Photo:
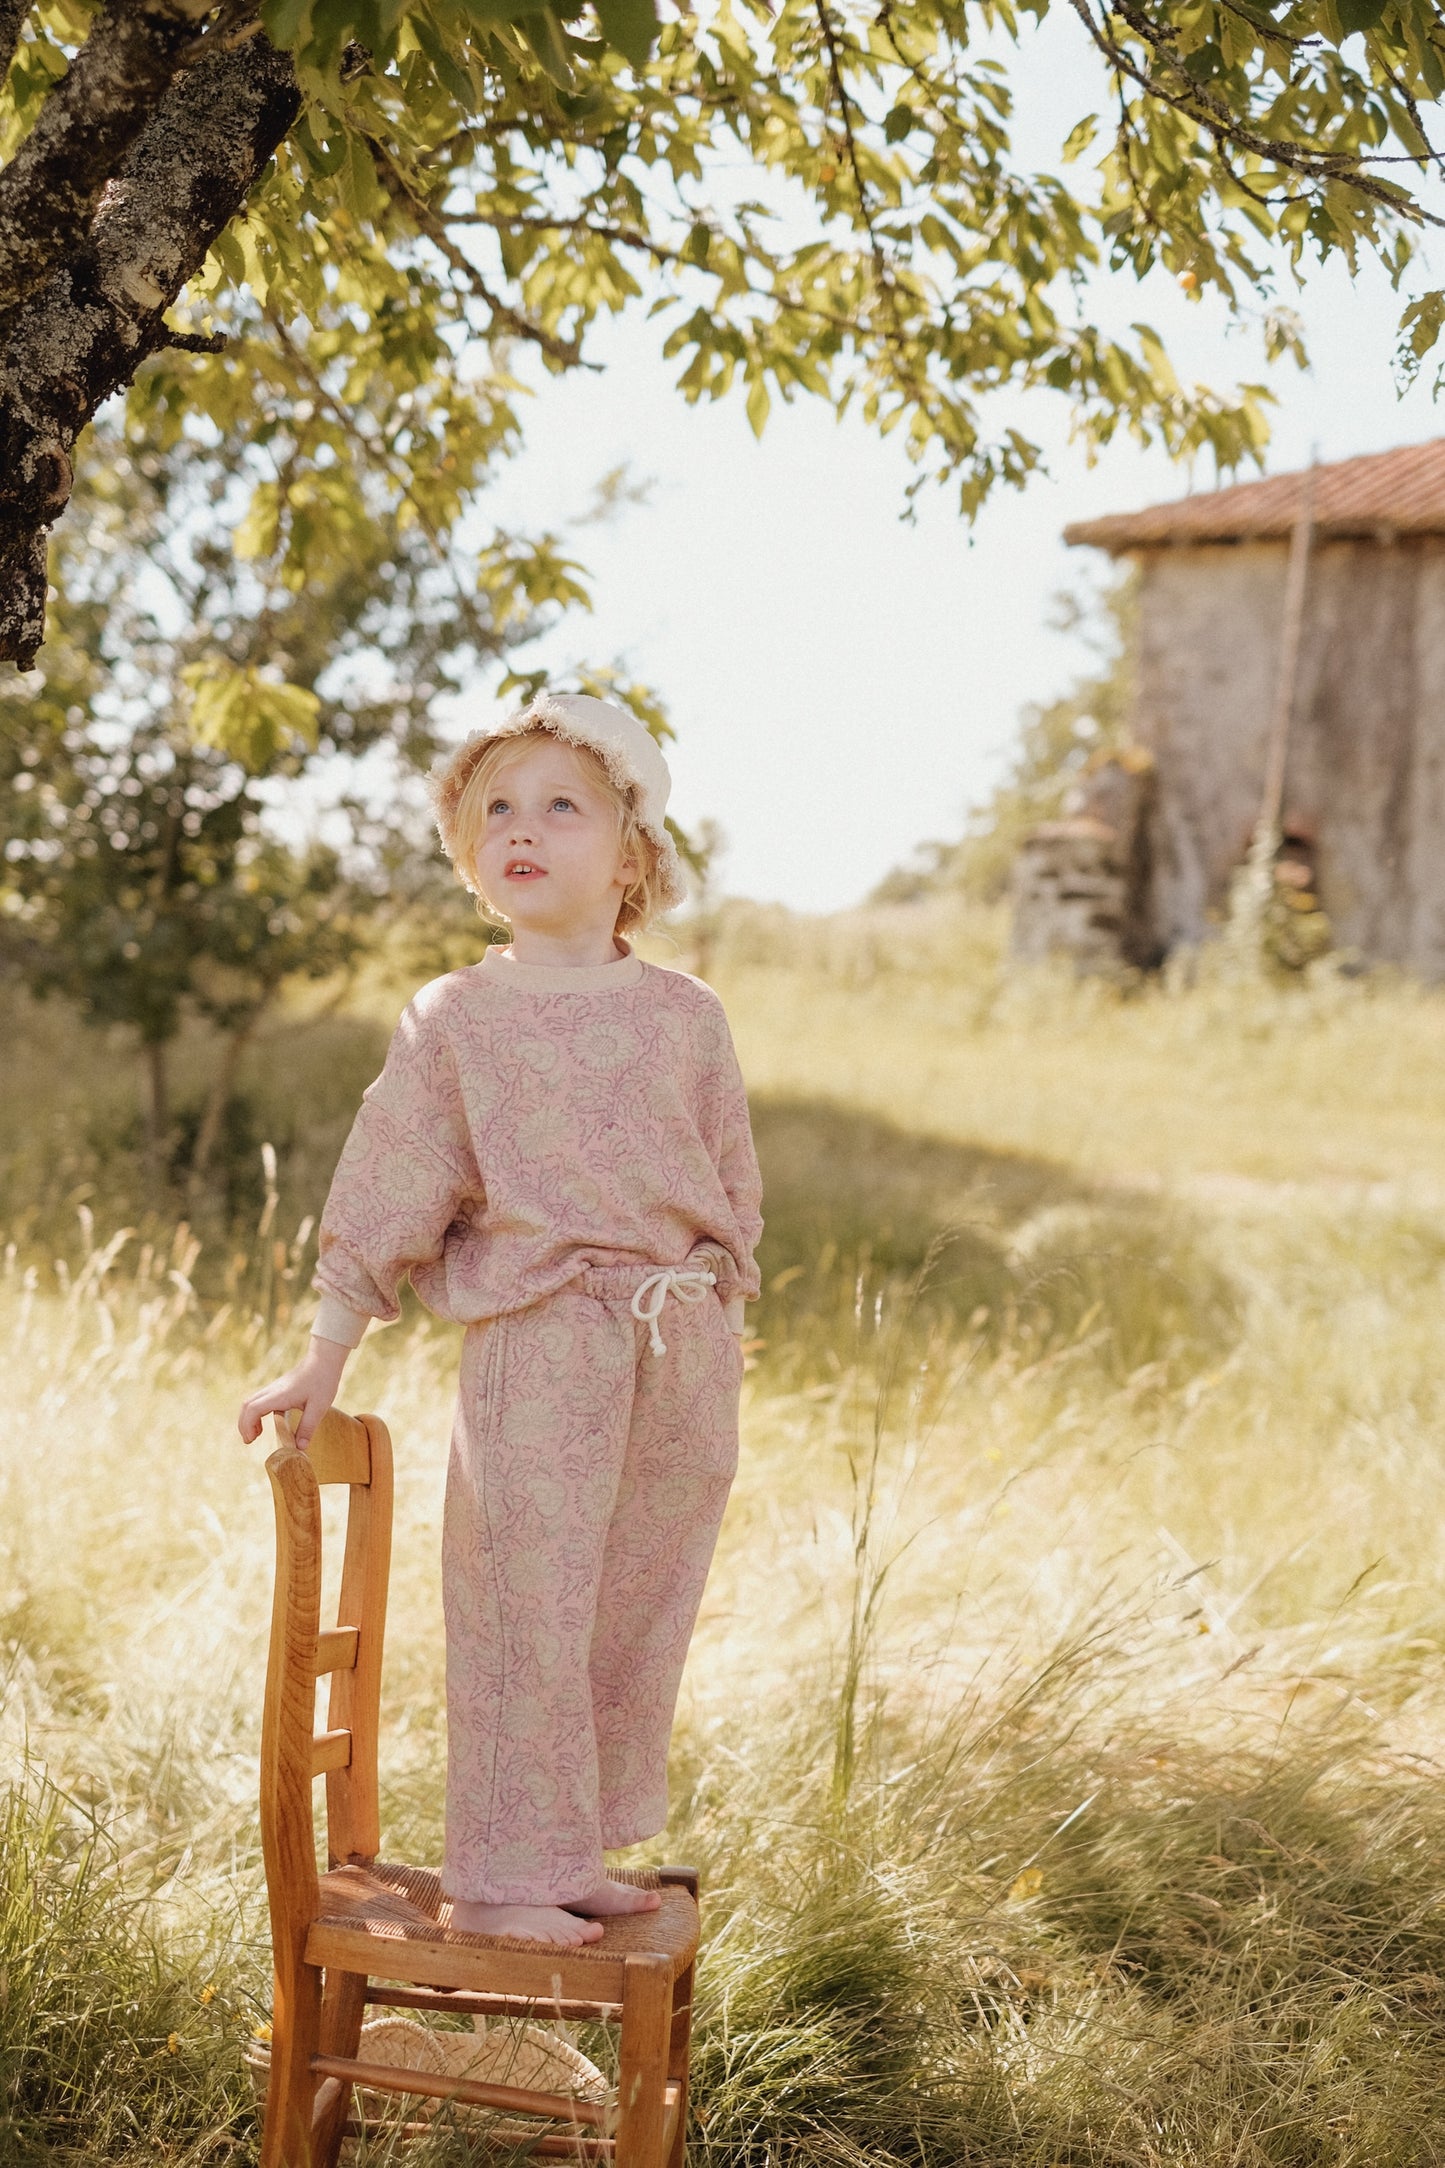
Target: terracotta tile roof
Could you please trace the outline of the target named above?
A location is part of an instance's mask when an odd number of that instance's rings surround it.
[[[1302,497],[1303,469],[1186,497],[1136,512],[1074,523],[1063,530],[1066,543],[1095,545],[1115,553],[1179,543],[1210,543],[1287,537]],[[1445,438],[1318,467],[1314,507],[1318,531],[1335,535],[1371,535],[1383,530],[1412,534],[1445,534],[1445,442]]]

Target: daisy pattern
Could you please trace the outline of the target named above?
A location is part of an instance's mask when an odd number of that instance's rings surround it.
[[[668,1315],[668,1357],[658,1362],[630,1308],[631,1269],[592,1266],[550,1300],[467,1333],[448,1475],[443,1564],[448,1653],[448,1778],[444,1885],[451,1896],[498,1903],[555,1901],[596,1886],[604,1848],[656,1833],[666,1815],[666,1754],[678,1684],[737,1455],[738,1348],[716,1296]],[[571,1359],[554,1362],[561,1326]]]
[[[576,974],[485,962],[431,983],[409,1004],[342,1151],[320,1228],[318,1331],[355,1342],[369,1319],[395,1319],[401,1280],[465,1331],[442,1531],[449,1758],[443,1886],[450,1896],[485,1903],[554,1903],[587,1893],[602,1876],[602,1848],[653,1835],[665,1819],[667,1746],[681,1671],[738,1454],[741,1301],[756,1293],[760,1189],[741,1077],[720,1003],[705,985],[633,958]],[[651,1332],[632,1304],[648,1282],[661,1289],[664,1331]],[[672,1283],[666,1275],[705,1272],[715,1282]]]
[[[398,1024],[383,1073],[368,1090],[338,1164],[322,1220],[316,1285],[328,1305],[331,1335],[355,1341],[369,1320],[398,1317],[397,1285],[405,1274],[436,1314],[466,1325],[527,1307],[575,1278],[583,1256],[634,1257],[641,1268],[684,1264],[690,1247],[704,1240],[718,1249],[723,1300],[755,1295],[760,1190],[742,1082],[721,1005],[699,981],[631,959],[606,993],[531,992],[522,971],[470,967],[423,987]]]

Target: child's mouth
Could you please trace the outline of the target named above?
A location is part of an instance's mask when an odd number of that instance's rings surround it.
[[[527,881],[545,877],[545,869],[530,861],[515,861],[506,866],[503,877],[509,881]]]

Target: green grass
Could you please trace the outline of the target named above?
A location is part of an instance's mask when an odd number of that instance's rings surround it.
[[[714,958],[753,1088],[769,1213],[741,1472],[683,1691],[666,1853],[699,1860],[707,1897],[692,2158],[713,2168],[934,2163],[984,2168],[1413,2168],[1445,2158],[1445,1816],[1440,1316],[1445,1277],[1444,999],[1389,983],[1111,990],[1007,978],[986,923],[895,913],[817,925],[733,912]],[[0,2162],[173,2163],[251,2159],[256,2129],[240,2053],[269,1992],[253,1791],[272,1533],[260,1458],[231,1429],[242,1386],[281,1361],[310,1261],[299,1231],[400,994],[382,984],[353,1015],[284,1018],[244,1075],[255,1131],[280,1153],[280,1198],[259,1241],[265,1184],[246,1173],[179,1238],[138,1191],[120,1086],[86,1067],[105,1051],[53,1011],[3,1135],[16,1233],[0,1328],[9,1424],[0,1477],[0,1748],[13,1781],[0,1833]],[[456,1334],[419,1314],[363,1347],[345,1397],[384,1412],[398,1444],[398,1515],[382,1768],[388,1848],[433,1859],[440,1845],[443,1726],[436,1549]],[[96,1076],[98,1139],[47,1167],[55,1110]],[[405,2155],[447,2168],[475,2150],[456,2126]],[[107,1257],[123,1212],[136,1235]]]
[[[0,1804],[0,2122],[7,2165],[64,2157],[115,2161],[149,2157],[196,2164],[230,2154],[250,2126],[250,2090],[240,2062],[241,2019],[260,2016],[237,1969],[233,1921],[206,1917],[199,1905],[164,1908],[134,1860],[126,1860],[101,1820],[39,1772],[21,1767]]]

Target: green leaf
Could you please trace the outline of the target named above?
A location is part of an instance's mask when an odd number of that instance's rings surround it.
[[[902,141],[911,131],[917,118],[911,107],[901,103],[893,106],[886,115],[884,123],[885,140],[890,143]]]
[[[576,81],[558,20],[550,6],[516,25],[518,32],[551,81],[560,89],[567,91],[575,89]]]
[[[659,26],[654,0],[596,0],[596,12],[600,26],[607,40],[636,68],[643,68],[651,56]]]
[[[1417,362],[1439,341],[1445,323],[1445,292],[1436,290],[1425,294],[1408,306],[1401,317],[1399,328],[1404,349]]]
[[[465,12],[470,19],[489,27],[505,23],[515,24],[527,15],[541,14],[547,4],[547,0],[460,0]]]
[[[189,665],[180,673],[192,696],[190,731],[196,741],[228,754],[253,774],[263,773],[286,743],[298,740],[309,747],[316,744],[321,703],[315,694],[296,685],[264,679],[254,666],[235,671],[213,662]]]
[[[359,30],[355,0],[311,0],[310,23],[311,58],[319,57],[323,64],[328,64],[337,58],[350,38]]]
[[[211,254],[221,266],[227,278],[238,288],[244,284],[246,272],[245,253],[233,226],[224,229],[217,235],[211,246]]]
[[[473,93],[468,77],[452,58],[433,24],[423,15],[418,13],[410,18],[410,26],[422,51],[430,62],[438,81],[465,111],[470,109]]]
[[[337,176],[341,199],[358,219],[364,220],[378,215],[385,200],[370,153],[360,138],[352,135],[348,143],[348,156]]]
[[[263,26],[272,43],[282,50],[291,50],[305,44],[309,33],[311,0],[262,0],[261,15]]]
[[[1098,115],[1089,114],[1076,123],[1067,137],[1062,148],[1062,159],[1065,164],[1075,163],[1090,146],[1097,131]]]
[[[348,139],[344,131],[332,124],[327,140],[323,145],[317,138],[309,115],[303,115],[292,132],[310,171],[319,177],[329,177],[335,174],[347,157]]]
[[[746,400],[746,416],[755,436],[761,438],[770,410],[770,397],[764,378],[759,374],[749,385]]]
[[[1386,0],[1337,0],[1337,7],[1341,26],[1346,35],[1368,31],[1380,21],[1385,11]]]

